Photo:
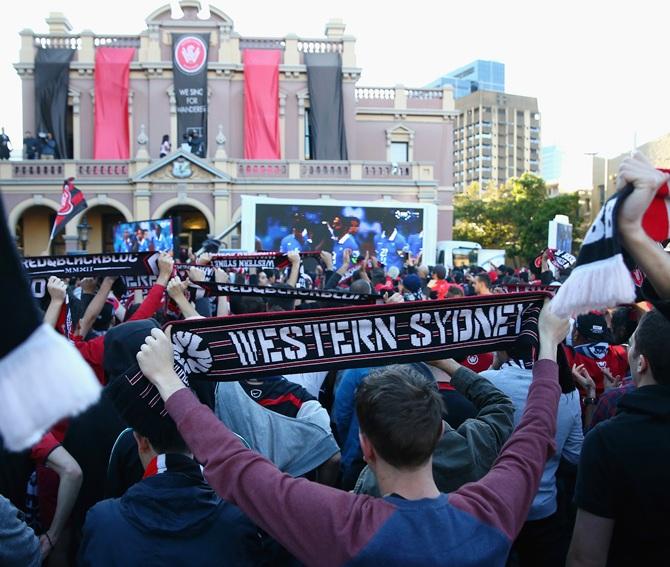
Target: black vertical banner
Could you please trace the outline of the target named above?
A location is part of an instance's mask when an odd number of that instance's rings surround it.
[[[56,143],[55,159],[65,159],[73,157],[68,152],[66,125],[70,62],[74,54],[74,49],[52,49],[38,48],[35,63],[35,87],[36,135],[40,133],[46,134],[51,133]]]
[[[173,52],[173,77],[176,102],[178,139],[173,143],[177,147],[185,142],[190,143],[192,152],[200,157],[206,157],[208,100],[207,93],[207,69],[209,38],[209,33],[203,34],[187,33],[189,34],[172,34]]]

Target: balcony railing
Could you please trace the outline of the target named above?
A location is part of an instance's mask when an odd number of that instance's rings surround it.
[[[357,180],[402,180],[412,181],[432,179],[432,164],[413,162],[400,163],[369,161],[330,161],[240,160],[230,159],[228,171],[234,171],[234,177],[240,180],[261,180],[266,183],[275,180],[313,181],[324,180],[340,181],[347,184],[356,183]],[[0,184],[14,180],[24,182],[47,182],[57,184],[70,175],[89,184],[97,181],[127,183],[129,179],[138,173],[140,167],[146,167],[133,161],[117,160],[30,160],[0,162]]]
[[[12,177],[18,179],[62,179],[64,176],[64,163],[60,161],[47,160],[41,161],[32,161],[10,162],[12,166]]]
[[[289,177],[289,167],[287,162],[270,160],[266,161],[254,160],[244,160],[237,163],[236,171],[239,178],[276,178],[280,179]]]
[[[240,49],[269,49],[284,50],[286,46],[286,41],[282,38],[252,37],[244,37],[240,39],[240,44],[239,42]]]
[[[128,161],[108,161],[92,160],[83,162],[78,160],[77,165],[77,178],[129,178],[129,165]]]

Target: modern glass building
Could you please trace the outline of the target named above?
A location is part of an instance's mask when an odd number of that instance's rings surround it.
[[[505,67],[503,63],[492,61],[477,60],[471,63],[446,74],[427,85],[427,88],[441,88],[448,85],[452,86],[454,90],[454,98],[457,99],[468,95],[476,91],[505,92]]]
[[[550,183],[559,181],[562,171],[563,154],[559,147],[554,145],[555,146],[547,146],[541,149],[541,175],[546,182]]]

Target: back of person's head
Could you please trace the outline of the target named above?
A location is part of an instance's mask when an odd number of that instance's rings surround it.
[[[267,298],[267,311],[292,311],[295,306],[295,299],[279,296],[272,296],[272,295]],[[281,289],[295,289],[285,283],[275,283],[271,287]]]
[[[373,286],[386,283],[386,276],[385,272],[383,268],[374,268],[371,272],[370,278]]]
[[[352,282],[349,289],[352,293],[369,294],[373,291],[372,290],[370,284],[367,280],[362,279],[358,279]]]
[[[462,284],[464,280],[464,276],[462,271],[460,270],[454,270],[452,274],[455,283],[460,284]]]
[[[525,283],[529,283],[529,274],[527,271],[523,271],[519,273],[519,277],[522,282]]]
[[[255,313],[263,312],[267,311],[267,307],[263,298],[259,297],[230,296],[230,307],[231,313],[237,315]]]
[[[507,267],[506,270],[506,275],[511,276],[515,276],[515,269],[512,267]]]
[[[480,284],[484,285],[487,287],[485,288],[490,288],[491,284],[491,280],[490,276],[486,273],[485,272],[481,272],[477,274],[476,278]]]
[[[634,311],[631,307],[624,306],[618,308],[612,313],[611,322],[613,341],[614,344],[627,344],[637,327],[638,323],[636,315]]]
[[[446,298],[460,297],[464,297],[464,292],[461,288],[456,285],[453,285],[448,288],[446,295]]]
[[[390,465],[399,469],[415,469],[426,463],[431,456],[442,434],[442,416],[444,409],[442,399],[435,384],[409,365],[391,365],[371,372],[360,385],[356,393],[356,409],[361,431],[369,440],[379,456]]]
[[[631,353],[634,358],[644,356],[648,363],[654,380],[659,384],[670,385],[670,349],[668,345],[670,341],[670,321],[667,317],[668,310],[665,305],[670,306],[669,302],[664,302],[663,309],[666,315],[656,308],[645,314],[641,319],[635,332],[631,346]],[[632,363],[631,370],[635,370]]]
[[[143,390],[150,385],[145,378],[134,384],[124,375],[111,381],[104,390],[104,395],[111,400],[119,414],[130,428],[142,436],[147,438],[156,453],[185,453],[190,451],[171,417],[164,411],[162,403],[157,407],[150,407],[148,401],[152,396],[142,397]]]
[[[562,344],[559,344],[557,348],[557,356],[556,360],[558,367],[559,384],[563,394],[567,394],[576,390],[576,386],[573,377],[571,367],[567,358],[565,350]]]
[[[159,328],[158,323],[153,319],[142,320],[126,322],[109,330],[104,337],[104,354],[103,363],[104,371],[109,381],[121,376],[136,365],[136,356],[144,342],[154,328]]]
[[[436,275],[437,279],[441,280],[445,279],[447,272],[446,267],[443,265],[439,264],[434,267],[433,272]]]
[[[553,274],[550,270],[546,270],[540,274],[540,281],[542,285],[549,285],[553,283],[555,279]]]

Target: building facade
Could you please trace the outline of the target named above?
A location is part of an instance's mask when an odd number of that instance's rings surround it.
[[[562,174],[563,152],[557,145],[543,147],[541,153],[541,175],[547,184],[558,184]]]
[[[592,172],[591,209],[593,215],[597,214],[606,200],[616,192],[616,181],[620,164],[625,158],[630,157],[630,151],[611,158],[593,156]],[[670,169],[670,133],[640,146],[636,149],[644,154],[655,167]]]
[[[453,130],[457,115],[452,88],[365,87],[357,84],[361,71],[356,65],[355,38],[346,34],[342,21],[330,21],[322,38],[301,38],[291,34],[278,37],[241,37],[229,16],[212,6],[208,19],[198,19],[199,2],[183,1],[183,19],[173,19],[168,5],[159,8],[146,18],[147,29],[138,35],[97,35],[87,29],[75,34],[63,14],[50,14],[47,34],[23,29],[21,51],[15,68],[22,80],[24,130],[35,132],[35,59],[38,49],[73,48],[74,56],[70,64],[67,121],[69,159],[0,162],[0,184],[10,227],[25,255],[39,254],[47,245],[50,227],[59,204],[62,180],[72,175],[90,204],[85,214],[91,228],[88,251],[110,251],[115,223],[180,215],[184,238],[196,246],[205,236],[226,234],[225,244],[235,248],[242,194],[298,199],[377,200],[437,204],[439,212],[438,240],[452,238]],[[209,33],[207,155],[199,158],[181,149],[159,159],[161,138],[167,133],[177,148],[177,116],[172,67],[172,33]],[[103,47],[135,47],[130,69],[128,111],[130,160],[93,160],[95,102],[94,80],[96,48]],[[245,49],[273,49],[282,51],[279,69],[279,122],[281,153],[279,160],[244,160],[244,77],[243,54]],[[344,121],[348,151],[347,161],[314,161],[309,156],[309,120],[310,98],[304,56],[310,53],[339,53],[341,58]],[[78,245],[76,218],[52,247],[52,254],[75,250]]]
[[[454,98],[458,99],[477,91],[505,92],[505,67],[503,63],[493,61],[478,60],[450,72],[434,81],[427,86],[430,88],[441,88],[445,86],[452,86],[454,90]]]
[[[454,191],[462,191],[472,183],[479,183],[482,188],[492,183],[503,184],[510,178],[529,172],[540,174],[540,143],[541,123],[537,99],[528,97],[492,92],[479,91],[455,100],[455,107],[459,113],[455,123],[454,136]]]

